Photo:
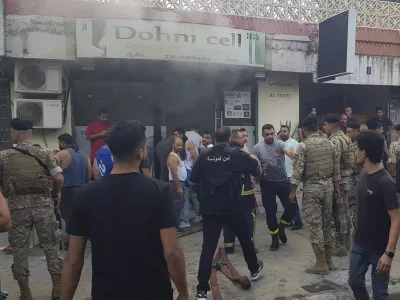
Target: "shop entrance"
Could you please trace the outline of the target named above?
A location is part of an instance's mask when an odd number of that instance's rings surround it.
[[[146,126],[146,132],[148,139],[148,152],[152,159],[154,145],[166,136],[171,135],[176,127],[182,127],[186,129],[193,127],[198,127],[203,131],[208,131],[214,134],[215,129],[223,125],[240,127],[247,126],[254,126],[254,111],[251,111],[251,117],[246,119],[234,118],[225,118],[224,111],[225,91],[252,91],[254,69],[229,68],[213,65],[208,65],[200,67],[181,63],[125,61],[118,64],[107,62],[96,64],[96,71],[82,71],[74,73],[72,90],[75,133],[77,141],[82,150],[88,153],[90,146],[85,137],[86,126],[95,119],[99,110],[104,108],[108,109],[110,121],[131,120],[141,120]],[[253,94],[256,90],[250,93],[251,102],[250,107],[254,110],[254,101]],[[250,127],[249,136],[254,131]]]

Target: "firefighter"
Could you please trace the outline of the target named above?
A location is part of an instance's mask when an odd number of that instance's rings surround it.
[[[210,290],[209,281],[211,273],[213,256],[217,247],[223,225],[226,225],[235,232],[242,246],[244,256],[253,281],[258,280],[263,269],[263,263],[257,259],[254,245],[248,235],[247,226],[247,220],[241,204],[239,192],[241,179],[241,175],[246,172],[250,173],[254,176],[259,176],[261,172],[260,164],[256,157],[243,151],[230,147],[231,137],[231,131],[229,127],[223,127],[216,132],[216,145],[212,148],[207,149],[203,151],[196,161],[191,174],[190,180],[194,185],[199,185],[201,194],[200,210],[203,216],[203,243],[198,275],[198,282],[196,300],[206,300],[208,291]]]
[[[253,185],[250,173],[246,172],[241,174],[240,195],[241,201],[240,201],[246,216],[247,220],[248,234],[254,244],[255,228],[256,219],[255,206],[254,194]],[[234,253],[235,247],[235,234],[228,226],[224,225],[223,229],[224,235],[224,245],[226,253],[230,254]],[[233,149],[238,149],[242,152],[244,146],[243,133],[239,130],[232,130],[232,141],[230,145]]]

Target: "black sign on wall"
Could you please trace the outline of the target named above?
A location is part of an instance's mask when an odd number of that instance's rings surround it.
[[[356,33],[356,12],[354,8],[327,19],[319,24],[319,44],[318,57],[317,78],[318,82],[333,80],[337,77],[350,74],[354,72],[355,62],[356,57],[355,53]]]
[[[0,150],[8,149],[12,146],[10,122],[12,117],[11,112],[11,104],[9,88],[9,80],[0,80]]]

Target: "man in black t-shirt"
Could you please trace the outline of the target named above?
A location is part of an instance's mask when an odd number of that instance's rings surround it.
[[[146,154],[146,146],[145,127],[137,121],[126,121],[115,124],[108,133],[106,140],[114,159],[114,166],[111,174],[81,188],[76,193],[70,219],[66,230],[70,236],[68,253],[64,263],[62,274],[62,289],[61,300],[72,300],[81,275],[87,238],[92,242],[92,300],[122,299],[153,300],[173,300],[173,292],[170,280],[171,276],[179,293],[179,299],[189,300],[186,278],[184,257],[176,236],[173,198],[168,184],[145,176],[139,173],[139,167]],[[116,256],[115,245],[122,245]]]
[[[369,119],[366,124],[369,129],[373,129],[377,128],[378,124],[378,123],[382,125],[383,129],[383,133],[387,142],[389,139],[389,134],[393,126],[393,122],[389,119],[385,117],[384,116],[384,112],[383,107],[376,107],[376,117]]]
[[[374,299],[384,300],[389,299],[388,286],[391,266],[400,230],[400,216],[399,205],[394,183],[390,176],[381,164],[381,159],[383,151],[384,137],[375,131],[369,130],[362,133],[356,138],[357,146],[356,152],[357,162],[363,165],[363,171],[360,176],[357,189],[357,226],[353,244],[350,254],[349,279],[349,284],[356,299],[370,299],[365,284],[365,275],[370,265],[373,267],[371,271],[373,296]]]
[[[260,164],[255,156],[247,153],[239,149],[235,149],[229,146],[232,135],[229,127],[221,127],[216,134],[216,145],[212,148],[207,149],[203,151],[196,161],[191,174],[190,181],[196,184],[200,184],[200,193],[201,197],[200,206],[200,210],[203,216],[203,246],[200,261],[198,276],[199,283],[197,289],[196,300],[207,300],[207,293],[210,289],[209,282],[212,266],[213,257],[216,249],[223,225],[225,225],[235,233],[239,240],[242,247],[243,253],[251,275],[251,279],[254,281],[259,279],[263,268],[262,262],[257,260],[254,244],[248,234],[248,222],[242,206],[243,201],[240,196],[241,190],[241,174],[247,172],[254,176],[259,176],[261,172]]]

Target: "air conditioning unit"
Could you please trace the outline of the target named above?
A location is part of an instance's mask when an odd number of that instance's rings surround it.
[[[62,100],[52,100],[30,99],[16,99],[14,102],[14,117],[25,120],[30,120],[34,123],[34,128],[51,129],[57,129],[62,128]]]
[[[15,91],[22,93],[31,93],[54,94],[62,94],[62,68],[60,64],[51,63],[45,62],[27,62],[21,61],[15,63],[14,82]]]

